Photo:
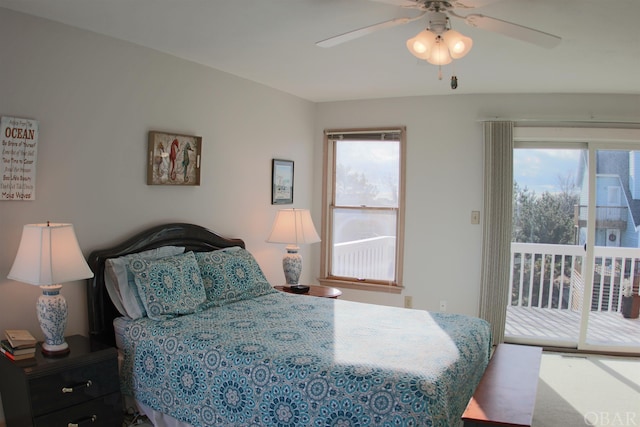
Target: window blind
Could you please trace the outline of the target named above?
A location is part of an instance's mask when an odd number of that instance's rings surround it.
[[[388,130],[364,131],[327,131],[326,135],[328,139],[335,141],[345,140],[346,141],[352,140],[353,141],[376,141],[378,140],[383,141],[387,140],[392,141],[400,141],[401,137],[401,129],[390,129]]]

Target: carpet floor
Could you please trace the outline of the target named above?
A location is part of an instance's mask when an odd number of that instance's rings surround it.
[[[625,427],[640,427],[640,358],[632,358],[592,355],[582,355],[544,352],[542,358],[536,404],[532,427],[579,427],[583,426],[598,427],[620,426]]]

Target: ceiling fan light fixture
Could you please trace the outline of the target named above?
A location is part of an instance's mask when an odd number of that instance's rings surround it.
[[[452,62],[452,56],[451,56],[448,48],[445,44],[440,36],[438,36],[436,43],[432,50],[430,55],[426,60],[430,63],[436,65],[444,65],[448,64]]]
[[[408,50],[416,57],[420,59],[425,60],[432,64],[439,65],[445,65],[451,63],[453,59],[459,59],[466,55],[471,49],[473,42],[471,38],[463,35],[456,30],[448,29],[441,35],[430,29],[425,29],[406,42]]]
[[[457,59],[464,57],[472,48],[473,42],[471,38],[467,37],[456,31],[451,29],[446,31],[442,36],[452,58]]]
[[[431,53],[431,51],[435,45],[437,36],[432,32],[428,30],[423,30],[414,37],[408,40],[406,44],[409,51],[416,57],[423,60],[427,60]]]

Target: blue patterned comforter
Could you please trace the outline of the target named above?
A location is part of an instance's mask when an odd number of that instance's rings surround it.
[[[158,321],[142,318],[128,324],[123,335],[124,357],[121,374],[123,392],[153,408],[195,426],[341,426],[457,426],[461,415],[488,362],[490,345],[490,330],[486,321],[466,316],[405,309],[273,292],[269,294],[165,321]]]

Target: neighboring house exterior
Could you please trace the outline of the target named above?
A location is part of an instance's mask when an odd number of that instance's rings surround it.
[[[634,151],[624,151],[602,150],[597,152],[596,179],[596,246],[624,247],[633,248],[640,247],[640,152]],[[586,243],[586,223],[588,203],[588,175],[586,165],[585,153],[580,162],[579,173],[580,200],[575,213],[578,230],[578,241],[580,245]]]
[[[640,248],[640,151],[614,150],[598,150],[596,156],[596,192],[595,247]],[[633,271],[635,283],[638,279],[640,266],[636,257],[618,259],[616,255],[601,255],[596,255],[591,306],[592,311],[619,311],[622,277],[628,277]],[[587,232],[588,188],[587,154],[586,150],[581,157],[578,172],[580,192],[579,204],[575,210],[575,223],[578,228],[578,245],[585,245]],[[574,296],[572,305],[573,309],[581,307],[583,284],[573,280]]]

